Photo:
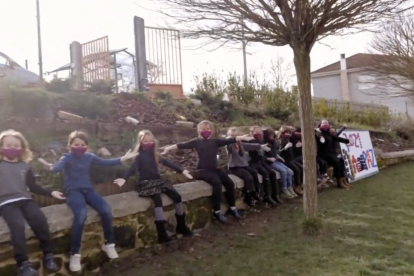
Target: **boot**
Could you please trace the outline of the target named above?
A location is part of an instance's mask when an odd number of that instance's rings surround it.
[[[272,196],[271,196],[274,201],[279,204],[283,204],[283,201],[280,196],[280,191],[278,189],[278,185],[276,183],[272,183],[271,185],[272,191]]]
[[[342,178],[345,180],[343,180],[345,185],[349,188],[353,188],[353,187],[348,181],[347,177]]]
[[[264,179],[263,181],[264,195],[263,201],[271,206],[277,205],[277,201],[276,203],[269,194],[269,188],[270,184],[268,179]]]
[[[17,276],[39,276],[39,273],[35,270],[30,262],[26,261],[27,262],[23,262],[18,268],[18,272]]]
[[[45,255],[44,254],[43,261],[43,266],[47,271],[51,272],[55,272],[59,271],[59,268],[57,264],[54,260],[53,254],[49,253]]]
[[[155,221],[157,233],[158,233],[158,242],[161,243],[167,243],[171,241],[171,238],[169,237],[165,227],[166,221]]]
[[[348,187],[343,184],[342,178],[338,179],[337,180],[337,188],[342,189],[346,189],[347,191]]]
[[[302,189],[298,186],[297,185],[294,189],[294,191],[298,196],[302,196],[303,194],[303,193]]]
[[[193,235],[193,234],[189,228],[188,227],[186,223],[186,218],[185,214],[181,215],[179,215],[175,214],[177,223],[176,232],[177,234],[181,234],[185,237],[189,237]]]
[[[251,207],[255,206],[254,193],[250,192],[247,192],[244,198],[244,202],[250,207]]]
[[[213,215],[218,221],[224,224],[228,222],[226,218],[221,212],[222,211],[217,211],[219,212],[214,212]]]
[[[260,194],[259,192],[254,192],[253,194],[253,198],[257,201],[262,201],[263,199]]]
[[[279,204],[283,204],[283,201],[280,195],[279,194],[275,194],[270,197],[275,201],[275,202]]]
[[[237,209],[231,209],[230,207],[229,211],[231,215],[237,219],[242,219],[242,217],[238,211]]]

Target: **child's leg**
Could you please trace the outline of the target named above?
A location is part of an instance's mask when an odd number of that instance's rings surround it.
[[[175,206],[176,214],[180,216],[184,214],[184,207],[182,201],[181,195],[173,188],[168,188],[170,189],[165,189],[163,192],[170,198],[172,199],[175,204]]]
[[[19,266],[24,262],[28,261],[27,248],[25,232],[25,220],[22,211],[20,207],[21,202],[19,200],[18,202],[10,203],[5,205],[0,208],[0,214],[8,225],[10,232],[11,242],[13,246],[14,253],[14,257],[18,266]]]
[[[212,186],[213,190],[212,198],[213,202],[213,208],[215,212],[220,212],[221,208],[222,196],[222,184],[218,175],[216,171],[206,170],[202,170],[196,172],[195,176],[197,180],[202,180],[206,182]]]
[[[283,189],[287,189],[288,187],[288,175],[287,171],[288,171],[286,167],[285,167],[283,163],[279,162],[273,162],[271,166],[273,169],[279,172],[281,177],[282,187]]]
[[[66,199],[67,204],[71,209],[73,213],[74,217],[72,226],[71,241],[71,255],[80,254],[81,244],[83,232],[84,224],[86,220],[87,216],[87,209],[86,200],[84,195],[81,190],[75,189],[70,189],[66,194]]]
[[[228,175],[222,170],[221,169],[217,169],[216,172],[223,186],[225,187],[226,191],[225,193],[229,206],[235,208],[235,187],[234,183]]]
[[[260,183],[258,177],[258,173],[254,168],[250,167],[245,167],[244,169],[246,170],[251,174],[253,181],[255,189],[256,192],[260,192]]]
[[[155,221],[165,221],[163,209],[163,204],[161,194],[155,194],[150,196],[149,197],[153,200],[155,207]]]
[[[263,180],[262,182],[264,193],[264,201],[270,205],[275,205],[278,203],[271,198],[269,190],[270,190],[270,183],[269,174],[267,170],[259,163],[254,163],[250,165],[253,168],[261,175]]]
[[[246,169],[241,167],[236,167],[238,168],[232,168],[231,167],[230,172],[243,180],[248,193],[250,192],[254,192],[255,190],[255,188],[253,178],[250,172]]]
[[[53,246],[49,230],[49,226],[46,218],[44,214],[41,210],[36,202],[32,200],[26,200],[22,205],[22,209],[23,215],[25,219],[37,238],[38,238],[40,242],[40,246],[45,255],[53,253]]]
[[[98,212],[101,217],[104,234],[105,240],[105,244],[113,244],[114,242],[113,229],[112,224],[113,218],[111,209],[107,202],[93,189],[88,189],[85,194],[86,203]]]
[[[279,185],[277,183],[277,177],[276,173],[268,164],[264,163],[262,165],[267,171],[269,175],[269,178],[271,182],[272,192],[272,198],[278,202],[278,203],[282,203],[282,201],[280,197],[279,197],[281,193]]]

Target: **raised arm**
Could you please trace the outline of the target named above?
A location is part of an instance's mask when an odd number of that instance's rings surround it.
[[[31,169],[27,172],[26,179],[26,184],[30,191],[35,194],[44,196],[48,196],[51,197],[52,195],[52,191],[46,188],[42,187],[36,183],[36,180],[32,170]]]
[[[165,149],[167,151],[175,150],[176,149],[195,149],[197,147],[199,140],[200,139],[197,138],[184,142],[179,143],[175,145],[170,146]]]
[[[121,158],[108,159],[104,159],[97,156],[93,154],[91,154],[92,156],[92,164],[93,164],[101,166],[105,166],[109,167],[112,166],[121,165]]]
[[[232,137],[223,139],[222,138],[214,139],[215,142],[218,147],[229,146],[227,145],[235,144],[237,142],[236,139],[237,138]]]
[[[339,129],[335,135],[338,137],[341,133],[342,135],[342,133],[346,128],[346,126],[343,126],[343,127]]]
[[[162,158],[159,160],[161,164],[175,171],[176,172],[181,174],[183,171],[183,169],[179,166],[167,160],[167,159]]]
[[[243,146],[246,151],[256,151],[261,149],[261,144],[255,143],[242,143]]]
[[[334,136],[333,134],[332,138],[334,141],[342,143],[349,144],[350,141],[348,141],[350,140],[342,137]]]

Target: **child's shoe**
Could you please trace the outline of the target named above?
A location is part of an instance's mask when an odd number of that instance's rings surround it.
[[[102,245],[102,249],[107,255],[109,259],[115,259],[119,257],[115,247],[115,244],[111,243],[113,244],[106,244]]]
[[[74,254],[70,256],[70,261],[69,268],[71,272],[78,272],[82,270],[81,263],[81,255],[79,254]]]
[[[165,226],[166,221],[155,221],[157,233],[158,235],[158,239],[159,243],[167,243],[171,241],[171,238],[169,237],[167,232]]]
[[[59,271],[59,268],[57,264],[54,259],[53,254],[49,253],[45,255],[44,254],[43,261],[43,266],[47,271],[51,272],[55,272]]]
[[[244,196],[244,201],[249,207],[253,207],[255,204],[256,203],[253,197],[252,193],[246,193],[245,198]]]
[[[263,199],[263,201],[271,206],[277,205],[277,202],[272,199],[273,198],[269,196],[265,196]]]
[[[30,262],[26,261],[27,262],[23,262],[18,268],[18,272],[17,276],[39,276],[39,275],[38,271],[35,270]]]
[[[224,224],[228,222],[226,218],[221,212],[222,211],[217,211],[219,212],[214,212],[213,215],[218,221]]]
[[[186,224],[185,214],[181,215],[177,215],[176,213],[176,219],[177,223],[176,232],[177,234],[181,234],[185,237],[189,237],[193,235],[193,234]]]
[[[238,211],[234,206],[233,208],[235,209],[232,209],[232,207],[230,207],[229,211],[231,215],[237,219],[242,219],[242,217]]]

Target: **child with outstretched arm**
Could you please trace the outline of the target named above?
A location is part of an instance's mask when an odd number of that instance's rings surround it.
[[[105,240],[105,244],[102,245],[102,250],[107,254],[110,259],[118,258],[114,242],[112,223],[113,218],[111,208],[103,198],[94,189],[91,184],[90,177],[90,167],[94,164],[102,166],[116,166],[127,160],[135,158],[138,155],[129,151],[121,158],[109,159],[102,159],[91,153],[87,152],[88,148],[88,139],[86,133],[79,131],[74,131],[69,135],[68,142],[69,153],[63,155],[58,162],[54,165],[48,163],[42,159],[38,160],[44,164],[46,169],[53,173],[64,172],[64,185],[66,202],[73,212],[74,218],[72,228],[71,243],[70,262],[69,267],[72,272],[76,272],[81,271],[81,257],[80,253],[84,224],[87,217],[87,204],[97,211],[101,217]]]
[[[31,193],[46,196],[51,196],[58,199],[64,200],[63,194],[57,191],[50,191],[36,184],[34,173],[28,163],[32,158],[32,152],[30,151],[28,142],[21,133],[13,130],[8,130],[0,133],[0,216],[4,219],[10,230],[10,236],[18,269],[18,276],[38,276],[39,274],[29,261],[25,232],[26,228],[25,223],[26,221],[40,242],[40,246],[43,252],[43,265],[44,269],[50,272],[56,272],[60,269],[55,262],[53,256],[53,248],[47,220],[37,203],[32,198]]]
[[[173,200],[175,204],[176,216],[177,223],[176,232],[186,237],[192,236],[192,233],[186,224],[184,209],[181,196],[167,179],[162,178],[159,173],[158,166],[161,164],[173,170],[186,176],[187,178],[192,179],[192,177],[187,170],[184,170],[165,159],[160,157],[157,151],[157,143],[152,133],[148,130],[144,130],[139,132],[137,140],[137,144],[135,150],[138,154],[134,162],[125,174],[124,178],[117,179],[113,182],[121,186],[132,176],[136,175],[140,179],[136,188],[139,196],[151,198],[155,205],[155,223],[158,235],[158,241],[161,243],[167,243],[171,240],[167,233],[165,226],[166,222],[163,210],[162,194],[165,194]]]
[[[239,136],[232,138],[223,139],[217,138],[213,138],[213,132],[214,126],[212,122],[208,121],[202,121],[197,125],[198,137],[189,141],[166,147],[161,155],[164,155],[173,150],[180,149],[195,149],[198,155],[198,159],[197,170],[194,177],[198,180],[203,180],[212,186],[213,190],[212,201],[213,199],[214,216],[220,223],[227,223],[227,219],[221,212],[222,186],[226,187],[226,192],[227,202],[230,208],[230,213],[237,219],[242,219],[235,205],[235,187],[234,183],[231,179],[219,166],[217,156],[219,148],[241,141],[249,141],[253,139],[252,137],[244,136]]]

